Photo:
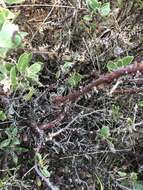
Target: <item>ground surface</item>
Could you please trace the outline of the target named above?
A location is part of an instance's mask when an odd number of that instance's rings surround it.
[[[0,123],[0,128],[1,138],[6,138],[4,131],[6,127],[12,124],[18,127],[18,136],[21,142],[20,146],[29,150],[23,153],[18,153],[18,162],[16,166],[11,159],[11,155],[4,151],[0,151],[1,173],[1,183],[6,184],[1,189],[15,190],[20,189],[30,189],[41,190],[49,189],[46,183],[37,173],[35,168],[35,154],[37,150],[43,157],[46,156],[42,164],[47,164],[50,175],[49,179],[52,184],[61,190],[104,190],[119,190],[132,189],[138,185],[138,190],[143,189],[142,181],[143,163],[143,140],[142,107],[139,106],[139,102],[143,99],[143,94],[114,94],[110,97],[108,93],[115,84],[116,81],[108,86],[101,86],[98,93],[95,91],[86,96],[82,96],[76,102],[58,106],[51,103],[51,97],[54,95],[65,95],[73,90],[68,83],[68,78],[71,72],[75,71],[85,76],[75,90],[95,79],[107,72],[106,62],[128,55],[133,55],[136,60],[141,60],[143,56],[143,3],[139,1],[125,1],[120,7],[116,1],[110,1],[112,10],[110,14],[107,18],[103,18],[98,14],[93,15],[90,22],[83,19],[84,15],[90,15],[90,11],[82,0],[67,0],[60,1],[32,0],[25,2],[25,6],[20,6],[8,7],[13,11],[21,11],[17,21],[21,28],[29,34],[26,39],[25,44],[25,49],[20,50],[19,54],[24,51],[33,51],[33,60],[44,62],[44,68],[40,76],[40,80],[43,86],[36,89],[36,93],[29,102],[24,101],[22,92],[15,94],[8,98],[1,98],[1,104],[10,118],[8,122]],[[139,85],[135,83],[134,79],[142,79],[142,75],[135,76],[121,78],[126,81],[119,87],[134,87],[142,85],[141,81]],[[74,63],[71,69],[65,73],[58,73],[67,60]],[[57,122],[55,127],[49,127],[44,130],[38,130],[38,126],[49,123],[53,120]],[[110,135],[101,136],[101,128],[108,126],[110,130]],[[60,114],[66,116],[62,119],[56,120]]]

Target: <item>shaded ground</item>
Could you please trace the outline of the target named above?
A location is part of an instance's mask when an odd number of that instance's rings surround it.
[[[1,97],[1,103],[9,117],[12,124],[18,127],[18,135],[21,141],[21,146],[29,150],[25,153],[20,153],[18,157],[18,165],[14,165],[10,155],[3,151],[0,152],[0,159],[2,164],[1,181],[7,182],[3,189],[36,189],[48,189],[46,184],[32,168],[35,163],[35,152],[39,146],[41,155],[46,155],[44,162],[47,163],[50,174],[50,181],[61,190],[82,190],[86,189],[90,190],[99,189],[116,190],[133,189],[133,181],[138,177],[137,181],[142,182],[143,159],[142,148],[143,150],[142,111],[142,107],[137,106],[143,97],[142,93],[132,95],[128,94],[108,96],[108,93],[115,83],[108,86],[101,86],[98,93],[94,92],[87,96],[83,96],[77,102],[60,106],[53,105],[51,102],[52,95],[65,95],[73,90],[68,83],[68,77],[73,70],[87,76],[81,82],[77,88],[83,86],[107,71],[106,65],[108,61],[128,55],[133,55],[136,60],[141,60],[143,56],[143,11],[142,4],[138,1],[126,1],[120,8],[116,1],[111,1],[111,5],[112,11],[108,18],[102,18],[97,14],[93,15],[91,21],[84,21],[83,16],[91,14],[84,2],[80,1],[69,1],[33,1],[25,3],[25,7],[21,6],[10,7],[11,10],[21,11],[17,21],[21,28],[29,34],[25,42],[26,46],[20,53],[24,51],[32,51],[34,56],[33,61],[42,61],[44,64],[44,68],[41,74],[40,79],[44,86],[37,89],[36,93],[29,102],[25,102],[22,97],[22,93],[17,93],[10,97]],[[66,112],[66,117],[60,122],[56,128],[49,128],[45,130],[43,134],[38,132],[36,127],[54,120],[61,112]],[[121,78],[127,81],[119,87],[134,87],[143,85],[134,83],[134,79],[142,79],[142,75],[135,75],[135,76]],[[66,61],[72,61],[74,64],[68,73],[62,73],[57,79],[57,74]],[[100,130],[104,125],[110,128],[110,137],[106,138],[101,135]],[[0,123],[1,137],[5,138],[4,128],[9,126],[9,123]]]

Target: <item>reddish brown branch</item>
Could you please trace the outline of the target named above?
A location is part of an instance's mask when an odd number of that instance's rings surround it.
[[[50,122],[45,124],[42,124],[38,127],[43,130],[53,128],[61,124],[61,123],[64,119],[66,115],[65,111],[64,113],[63,111],[60,115],[59,113],[59,116],[54,120]]]
[[[95,87],[97,87],[102,84],[109,83],[110,83],[114,80],[115,80],[124,75],[134,74],[138,72],[143,72],[143,64],[142,62],[138,63],[136,61],[135,63],[127,66],[123,68],[121,68],[111,73],[107,73],[106,75],[102,76],[100,76],[100,78],[92,82],[80,90],[79,91],[75,91],[71,93],[66,96],[57,96],[52,98],[53,103],[58,105],[68,103],[66,102],[72,101],[72,102],[76,101],[79,97],[88,93]]]
[[[112,93],[116,95],[117,94],[135,94],[143,92],[143,88],[132,88],[134,89],[130,88],[125,88],[127,89],[117,89]]]
[[[124,81],[130,83],[128,82],[133,83],[134,83],[138,85],[142,85],[143,83],[143,79],[139,79],[141,78],[137,79],[133,79],[127,80]]]

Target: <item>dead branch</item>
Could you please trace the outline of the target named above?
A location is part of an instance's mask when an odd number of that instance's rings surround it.
[[[143,88],[132,88],[134,89],[130,88],[125,88],[127,89],[117,89],[111,94],[116,94],[114,95],[119,94],[135,94],[143,92]]]
[[[91,91],[95,87],[97,87],[102,84],[108,84],[115,80],[116,80],[120,77],[124,75],[136,74],[138,72],[143,72],[143,62],[134,62],[134,63],[125,67],[119,69],[113,72],[105,74],[105,75],[99,77],[99,79],[95,80],[86,86],[84,87],[80,90],[72,92],[66,96],[56,96],[52,98],[52,102],[57,105],[65,104],[66,103],[72,101],[70,102],[75,102],[80,96],[85,95]]]

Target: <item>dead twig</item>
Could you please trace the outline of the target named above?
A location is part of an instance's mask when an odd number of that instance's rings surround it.
[[[71,122],[69,122],[67,126],[61,129],[54,133],[51,133],[49,136],[49,140],[51,140],[56,136],[57,136],[68,129],[69,129],[70,126],[79,118],[80,118],[82,113],[80,113],[75,117],[73,118]]]
[[[116,84],[114,85],[108,94],[109,96],[113,96],[111,95],[116,91],[117,87],[123,82],[121,80],[117,80]]]
[[[76,154],[69,156],[61,157],[60,160],[73,158],[76,157],[82,157],[88,155],[104,154],[107,153],[114,153],[112,154],[118,153],[130,152],[132,150],[130,149],[120,149],[118,150],[119,149],[115,150],[115,153],[113,151],[109,150],[105,150],[101,151],[103,150],[99,151],[91,152],[87,152],[80,154]]]
[[[8,8],[12,8],[27,7],[45,7],[43,8],[48,7],[62,8],[69,9],[75,9],[83,11],[81,10],[85,11],[83,10],[87,11],[89,9],[82,7],[76,7],[72,6],[62,5],[48,4],[44,3],[46,4],[28,4],[14,5],[10,5],[6,7]]]

